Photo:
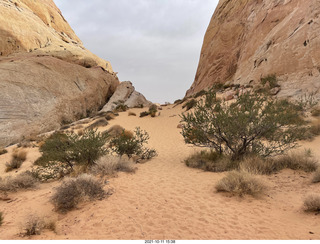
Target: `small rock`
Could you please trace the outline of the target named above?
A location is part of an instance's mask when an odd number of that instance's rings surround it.
[[[280,92],[281,88],[282,87],[275,87],[271,89],[270,92],[271,95],[276,95]]]

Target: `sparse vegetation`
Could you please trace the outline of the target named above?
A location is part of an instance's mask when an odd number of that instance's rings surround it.
[[[197,98],[203,96],[207,93],[206,92],[205,90],[202,90],[198,92],[192,97]]]
[[[114,125],[111,127],[105,132],[103,133],[107,133],[110,137],[116,137],[120,135],[122,134],[120,133],[124,133],[122,132],[126,130],[121,126],[119,125]]]
[[[88,199],[89,200],[97,199],[101,199],[106,196],[107,193],[103,190],[103,186],[96,178],[92,176],[87,174],[83,174],[74,179],[67,179],[57,188],[55,193],[51,199],[57,211],[62,212],[66,212],[75,208],[77,204],[81,201]]]
[[[100,175],[101,177],[106,176],[114,175],[117,172],[123,172],[134,173],[136,169],[134,163],[122,157],[110,156],[109,155],[100,158],[91,169],[91,172],[96,175]]]
[[[218,153],[214,151],[200,151],[202,152],[198,152],[191,155],[184,161],[187,166],[193,168],[197,168],[201,169],[205,171],[218,172],[228,171],[231,170],[236,169],[238,163],[231,161],[230,157],[225,156]]]
[[[282,154],[286,151],[297,146],[297,141],[302,138],[305,131],[304,122],[300,117],[294,106],[289,102],[284,102],[270,98],[263,94],[258,94],[248,93],[240,95],[235,101],[230,104],[216,99],[216,93],[211,91],[206,94],[205,100],[199,100],[193,113],[182,114],[181,118],[184,125],[182,129],[182,134],[186,143],[202,147],[208,147],[220,154],[230,155],[233,160],[239,160],[244,156],[252,153],[264,157]]]
[[[147,150],[144,146],[144,144],[147,144],[149,139],[149,134],[145,131],[141,130],[138,126],[134,132],[133,136],[128,136],[128,134],[123,131],[120,135],[115,137],[111,139],[110,144],[111,150],[117,154],[121,156],[126,155],[130,158],[134,155],[140,156],[144,155]]]
[[[8,153],[8,151],[6,149],[2,148],[0,148],[0,155],[2,155]]]
[[[75,134],[73,133],[69,134],[65,134],[59,133],[54,134],[46,140],[45,144],[40,147],[40,151],[43,153],[41,158],[40,158],[34,163],[45,166],[48,163],[53,161],[65,163],[69,167],[73,167],[74,163],[84,165],[88,167],[92,166],[97,159],[107,153],[107,149],[105,145],[109,136],[108,133],[101,133],[94,130],[85,130],[82,135]]]
[[[145,117],[149,115],[149,112],[145,111],[143,112],[141,112],[139,117],[142,117],[140,118]]]
[[[45,228],[45,223],[43,219],[35,215],[31,215],[29,216],[28,216],[22,228],[23,228],[23,234],[27,236],[36,235],[40,235],[42,230]]]
[[[157,105],[153,104],[149,107],[149,111],[148,111],[151,117],[155,117],[158,110]]]
[[[223,178],[217,183],[215,187],[218,192],[228,192],[235,195],[241,196],[246,195],[250,195],[255,196],[260,194],[264,192],[266,188],[264,184],[257,178],[245,172],[231,171],[233,172],[230,172]]]
[[[6,163],[6,172],[13,171],[11,170],[19,169],[24,161],[26,160],[27,155],[27,151],[26,151],[22,149],[17,149],[12,152],[12,157],[11,161]]]
[[[271,89],[279,86],[277,78],[275,74],[272,74],[261,78],[260,80],[261,84],[265,86],[268,85],[269,88]]]
[[[47,182],[47,181],[60,179],[69,174],[72,172],[72,168],[67,166],[64,164],[60,162],[49,162],[44,166],[40,166],[33,168],[31,172],[34,178],[35,178],[42,182]]]
[[[273,159],[276,165],[278,165],[278,168],[282,169],[287,168],[294,170],[301,170],[307,172],[313,172],[317,170],[318,166],[318,161],[312,156],[311,152],[307,150],[303,153],[299,152],[292,153],[280,156],[274,159]]]
[[[28,172],[24,172],[14,177],[10,176],[3,179],[0,178],[0,191],[5,192],[13,192],[17,191],[21,189],[32,189],[36,187],[37,185],[37,181],[32,175],[32,173],[27,171]]]
[[[187,111],[193,108],[197,105],[197,100],[193,99],[191,99],[191,100],[186,102],[182,107],[182,108],[186,108],[186,112]]]
[[[247,155],[243,158],[239,164],[239,170],[253,174],[269,175],[273,173],[277,172],[284,168],[284,165],[280,165],[277,161],[269,158],[263,158],[257,155],[250,154],[252,155]]]
[[[304,201],[304,203],[305,211],[310,212],[320,212],[320,195],[309,195]]]
[[[120,100],[118,102],[114,102],[115,105],[116,103],[116,109],[115,107],[114,111],[119,112],[124,112],[128,110],[128,106],[124,104],[124,101]]]

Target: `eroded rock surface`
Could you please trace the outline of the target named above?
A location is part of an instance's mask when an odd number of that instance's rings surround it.
[[[130,81],[124,81],[126,82],[121,82],[112,96],[106,105],[102,108],[101,112],[113,111],[117,106],[118,103],[122,103],[130,108],[144,106],[148,106],[152,104],[152,103],[147,100],[142,94],[136,91],[134,87]]]
[[[281,86],[278,96],[284,96],[288,97],[299,96],[305,93],[318,93],[320,88],[320,57],[319,53],[320,41],[320,2],[316,0],[241,0],[220,0],[206,32],[201,53],[199,64],[194,83],[188,91],[186,95],[192,95],[217,83],[244,84],[258,84],[261,78],[272,74],[276,75]]]
[[[72,121],[88,115],[99,110],[113,93],[119,83],[117,76],[112,70],[110,63],[96,56],[84,48],[80,40],[63,17],[61,13],[52,0],[0,0],[0,120],[0,147],[16,142],[32,134],[37,134],[60,128],[63,123]]]

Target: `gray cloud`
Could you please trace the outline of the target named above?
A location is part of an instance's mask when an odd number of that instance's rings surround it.
[[[120,80],[128,80],[132,81],[137,90],[141,92],[150,100],[154,102],[163,102],[168,101],[172,102],[176,99],[183,97],[186,91],[192,85],[197,67],[204,34],[217,4],[219,0],[93,0],[89,1],[81,0],[54,0],[73,29],[83,42],[85,47],[102,58],[110,61]]]

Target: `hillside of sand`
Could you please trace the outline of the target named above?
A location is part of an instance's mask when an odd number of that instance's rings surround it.
[[[303,199],[310,193],[320,193],[319,185],[311,183],[312,174],[297,171],[285,170],[270,176],[260,176],[268,186],[267,192],[258,198],[248,197],[233,197],[215,192],[214,185],[227,173],[213,173],[189,168],[182,162],[188,155],[200,149],[185,144],[177,126],[180,120],[179,114],[183,111],[181,105],[176,107],[170,106],[164,106],[159,116],[154,118],[148,117],[143,118],[128,116],[128,112],[123,112],[106,127],[102,127],[98,130],[103,130],[117,124],[131,130],[138,126],[147,131],[150,135],[149,146],[155,148],[159,155],[151,160],[143,164],[137,164],[137,170],[135,174],[119,173],[118,177],[109,178],[104,189],[113,188],[113,194],[105,200],[81,203],[76,209],[64,214],[59,214],[55,212],[50,199],[60,182],[44,183],[34,190],[22,191],[9,194],[7,201],[0,201],[0,209],[4,214],[4,222],[0,229],[1,239],[118,239],[126,240],[137,239],[185,239],[189,240],[198,239],[204,240],[223,239],[320,239],[320,217],[312,213],[303,212]],[[39,235],[24,238],[20,234],[24,219],[31,214],[53,219],[56,224],[56,232],[45,230]],[[27,160],[18,171],[21,172],[29,168],[34,160],[40,155],[37,148],[28,149]],[[11,146],[8,153],[0,156],[0,177],[17,173],[4,173],[5,164],[10,158],[10,153],[15,146]],[[320,157],[319,145],[320,137],[311,142],[303,142],[303,148],[311,148],[316,158]],[[146,109],[130,109],[137,114]]]

